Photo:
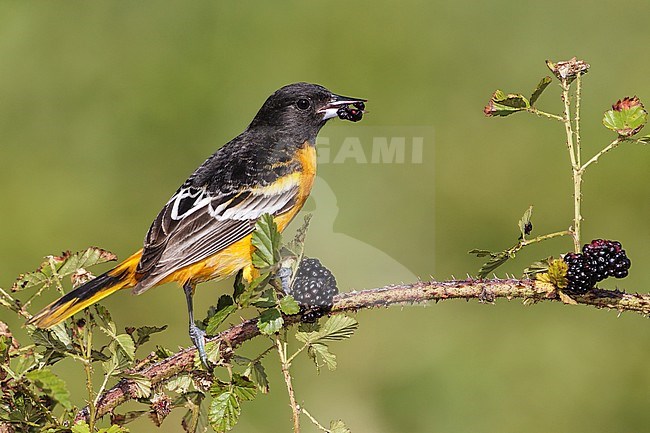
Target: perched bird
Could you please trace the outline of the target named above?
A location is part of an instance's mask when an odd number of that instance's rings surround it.
[[[206,367],[205,333],[194,324],[192,299],[196,285],[201,282],[225,278],[243,269],[244,278],[250,281],[255,275],[250,261],[253,250],[251,239],[256,221],[263,214],[272,214],[279,231],[283,231],[302,207],[310,193],[316,172],[316,136],[328,120],[335,117],[356,121],[362,119],[365,99],[338,96],[318,84],[296,83],[280,88],[267,99],[245,131],[220,148],[189,176],[158,214],[146,235],[143,248],[109,271],[73,290],[40,311],[28,322],[42,328],[49,328],[120,289],[132,288],[133,293],[139,294],[154,286],[173,281],[179,283],[184,289],[189,317],[189,334]]]

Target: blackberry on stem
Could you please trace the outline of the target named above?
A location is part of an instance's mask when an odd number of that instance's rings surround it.
[[[566,277],[568,282],[567,290],[581,294],[585,293],[595,285],[596,280],[591,267],[591,262],[587,256],[579,253],[569,253],[564,256],[564,260],[568,266]]]
[[[330,270],[323,266],[318,259],[304,257],[301,261],[298,268],[289,294],[291,294],[301,307],[304,321],[314,321],[332,308],[334,295],[338,294],[336,279]]]

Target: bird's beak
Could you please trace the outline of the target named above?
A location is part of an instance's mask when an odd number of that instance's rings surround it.
[[[359,112],[364,113],[366,99],[348,97],[332,94],[329,102],[325,106],[318,110],[318,112],[323,114],[323,120],[327,120],[336,117],[340,117],[339,113],[341,109],[353,105]]]

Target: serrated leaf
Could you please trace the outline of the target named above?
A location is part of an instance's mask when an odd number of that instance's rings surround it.
[[[107,308],[97,302],[94,306],[96,314],[96,318],[98,318],[102,326],[109,327],[111,323],[114,326],[110,313]]]
[[[648,118],[648,114],[645,110],[642,105],[638,105],[632,107],[620,110],[620,111],[612,109],[605,112],[602,122],[605,127],[618,133],[619,135],[627,137],[634,135],[647,123]]]
[[[252,244],[255,249],[252,256],[252,263],[256,268],[261,269],[273,266],[279,259],[279,249],[281,237],[273,218],[270,214],[264,214],[258,220],[255,226],[255,229],[252,235]]]
[[[552,81],[552,79],[550,76],[546,76],[540,81],[530,97],[530,105],[533,106],[537,100]]]
[[[314,361],[318,370],[320,366],[318,359],[322,360],[331,372],[337,368],[336,356],[330,352],[328,346],[322,343],[312,343],[308,348],[308,352]]]
[[[482,265],[477,274],[479,278],[484,278],[506,262],[510,259],[510,255],[504,252],[498,253],[492,253],[494,254],[487,262]]]
[[[257,394],[257,388],[255,384],[248,378],[237,373],[233,373],[231,384],[232,390],[235,396],[241,401],[253,401]]]
[[[335,315],[331,317],[322,325],[318,331],[306,332],[302,331],[296,332],[296,339],[301,342],[311,344],[319,342],[324,342],[337,341],[350,338],[358,327],[358,323],[354,318],[343,315]]]
[[[351,429],[350,431],[342,420],[335,420],[330,422],[330,424],[329,433],[351,433]]]
[[[162,346],[156,346],[155,353],[160,359],[164,359],[169,357],[173,355],[175,353],[174,352]]]
[[[134,386],[135,384],[134,395],[137,398],[148,398],[151,394],[151,380],[144,376],[133,374],[128,375],[123,375],[122,377],[131,381]]]
[[[525,238],[529,233],[527,229],[531,223],[532,212],[533,210],[533,206],[530,206],[524,213],[522,217],[519,221],[518,224],[521,234],[522,239],[526,239]]]
[[[526,109],[530,107],[529,101],[521,94],[506,94],[500,90],[496,90],[492,96],[488,104],[484,109],[484,114],[489,117],[496,116],[506,116]]]
[[[50,328],[50,333],[51,331],[53,337],[57,339],[65,348],[70,349],[72,348],[72,341],[70,333],[64,321],[58,324]]]
[[[31,332],[31,337],[35,345],[40,346],[56,351],[65,351],[66,348],[64,344],[55,337],[53,333],[48,330],[36,328]]]
[[[185,394],[189,389],[192,383],[192,378],[188,375],[179,375],[169,380],[165,384],[165,388],[170,391],[180,394]]]
[[[238,422],[241,411],[240,403],[232,391],[226,391],[212,399],[208,412],[208,420],[213,429],[218,432],[223,432],[231,430]]]
[[[47,368],[41,368],[41,369],[28,372],[24,375],[28,380],[44,391],[64,408],[67,410],[72,410],[72,405],[69,392],[64,381],[55,375],[52,371]]]
[[[219,327],[231,314],[237,310],[237,306],[235,305],[232,297],[228,295],[222,295],[218,300],[216,309],[209,318],[206,330],[207,335],[215,335]]]
[[[268,378],[263,365],[260,361],[255,361],[245,370],[244,375],[253,381],[257,386],[260,391],[265,394],[269,392],[269,383]]]
[[[279,305],[282,312],[287,315],[292,315],[296,314],[300,311],[300,307],[296,300],[290,295],[286,295],[279,301]]]
[[[164,325],[160,327],[152,326],[145,326],[136,328],[135,332],[137,337],[137,339],[134,345],[139,346],[149,341],[152,334],[159,333],[167,329],[167,325]]]
[[[58,269],[57,273],[62,277],[72,274],[78,269],[92,266],[110,261],[116,261],[118,256],[108,251],[95,247],[91,247],[87,249],[71,255],[66,259]]]
[[[262,312],[259,318],[257,325],[261,333],[267,335],[271,335],[279,331],[282,327],[283,323],[283,319],[280,311],[275,308],[271,308],[266,310]]]
[[[249,303],[259,308],[269,308],[274,307],[278,304],[276,292],[273,288],[270,287],[265,290],[254,300]]]
[[[534,262],[524,269],[523,273],[526,278],[531,278],[535,277],[539,273],[547,272],[549,267],[549,262],[551,259],[550,257],[543,260]]]
[[[321,326],[319,333],[320,335],[317,341],[337,341],[349,338],[351,337],[358,327],[358,323],[354,318],[340,314],[331,317],[323,324]]]
[[[126,334],[121,334],[114,336],[115,340],[118,345],[124,352],[130,361],[133,361],[135,358],[135,345],[133,340],[130,335]]]
[[[81,421],[72,426],[71,431],[73,433],[91,433],[90,428],[90,426],[86,423]]]

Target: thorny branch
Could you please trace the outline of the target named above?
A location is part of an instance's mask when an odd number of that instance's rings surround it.
[[[561,301],[558,293],[550,284],[532,280],[502,279],[483,280],[423,281],[410,284],[391,285],[380,288],[339,294],[335,299],[331,314],[354,312],[363,309],[388,306],[398,304],[418,304],[449,299],[476,299],[482,302],[491,302],[499,298],[513,299],[518,298],[529,302],[552,301]],[[572,295],[573,300],[578,304],[615,310],[636,312],[646,316],[650,315],[650,294],[634,294],[608,290],[594,289],[583,295]],[[195,347],[190,347],[152,365],[146,365],[131,372],[151,380],[152,387],[181,373],[191,371],[194,367]],[[234,349],[243,343],[260,335],[255,318],[229,328],[209,340],[220,343],[222,357],[227,360],[232,356]],[[137,384],[131,379],[122,379],[119,383],[104,393],[97,403],[97,418],[101,417],[127,401],[136,398]],[[300,315],[285,316],[285,326],[290,326],[300,322]],[[77,415],[77,420],[87,419],[88,409],[84,408]]]

